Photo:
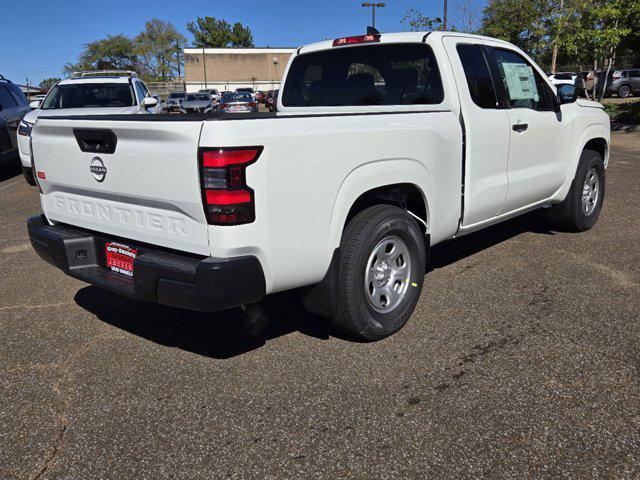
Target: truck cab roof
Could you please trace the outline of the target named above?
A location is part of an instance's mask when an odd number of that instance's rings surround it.
[[[494,41],[497,39],[478,35],[459,32],[443,31],[417,31],[415,32],[383,33],[379,35],[379,43],[406,43],[423,42],[429,37],[441,38],[445,36],[451,36],[471,38],[480,40],[484,39]],[[296,52],[298,55],[333,48],[342,48],[353,45],[347,45],[343,47],[334,47],[333,43],[336,39],[331,39],[306,45],[299,48]],[[510,45],[506,40],[504,45]],[[353,44],[354,47],[360,44]],[[348,38],[349,36],[339,38]]]

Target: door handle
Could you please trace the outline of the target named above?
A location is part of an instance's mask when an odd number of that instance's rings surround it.
[[[512,127],[513,131],[515,131],[519,133],[521,133],[528,129],[528,124],[524,123],[522,124],[514,124]]]

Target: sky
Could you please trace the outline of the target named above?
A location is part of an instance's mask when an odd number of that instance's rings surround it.
[[[137,0],[46,0],[0,0],[0,73],[16,83],[25,84],[27,76],[32,84],[37,84],[45,77],[62,77],[63,66],[68,62],[75,63],[85,44],[112,34],[136,35],[143,29],[146,21],[155,18],[171,22],[192,41],[185,25],[199,16],[211,16],[224,19],[232,24],[238,20],[252,29],[255,46],[294,47],[330,38],[364,33],[367,25],[371,25],[371,9],[361,7],[362,0],[325,0],[321,1],[264,0],[260,1],[246,0],[157,0],[153,1]],[[408,31],[408,25],[401,22],[406,12],[412,8],[429,17],[442,15],[442,0],[387,0],[385,8],[377,9],[377,27],[381,32]],[[456,1],[449,0],[449,16],[455,23]],[[472,0],[481,6],[485,0]]]

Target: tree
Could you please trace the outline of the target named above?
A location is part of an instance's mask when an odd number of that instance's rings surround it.
[[[150,77],[164,81],[168,79],[173,79],[175,72],[179,70],[180,52],[183,47],[186,43],[186,38],[170,23],[155,18],[145,23],[145,29],[135,37],[135,51],[138,55],[140,64],[144,67],[145,71],[143,73]]]
[[[39,84],[39,88],[46,91],[50,90],[53,85],[54,85],[62,79],[55,77],[51,77],[53,78],[46,78],[42,80]]]
[[[509,41],[535,57],[543,55],[549,48],[549,20],[552,9],[550,0],[489,0],[483,12],[481,34]]]
[[[186,27],[194,37],[194,46],[198,48],[225,48],[230,47],[245,48],[249,48],[254,46],[251,30],[237,21],[232,28],[224,19],[219,20],[213,17],[206,16],[197,18],[196,22],[189,22]]]
[[[231,42],[233,47],[242,48],[250,48],[254,46],[253,37],[251,31],[248,27],[243,26],[241,22],[236,22],[233,26],[231,33]]]
[[[97,40],[86,45],[79,58],[79,62],[76,64],[67,63],[64,68],[65,72],[70,73],[77,70],[136,70],[138,63],[138,57],[135,51],[135,46],[133,41],[124,35],[121,34],[117,35],[109,35],[104,39]]]
[[[442,27],[442,19],[438,17],[427,17],[422,15],[422,13],[411,8],[405,15],[401,22],[409,25],[410,30],[415,31],[428,31],[437,30]]]
[[[456,15],[459,25],[452,24],[447,26],[447,29],[453,31],[461,31],[471,33],[475,32],[479,27],[479,9],[474,5],[473,0],[460,0],[455,3],[456,11]],[[417,10],[411,9],[405,15],[402,22],[409,25],[410,30],[415,31],[426,31],[441,30],[445,28],[443,20],[439,17],[427,17]]]
[[[605,92],[607,77],[615,61],[618,48],[623,41],[629,42],[638,36],[637,26],[640,19],[640,4],[636,2],[629,2],[625,0],[601,0],[594,2],[583,0],[575,0],[568,13],[564,22],[566,33],[559,37],[558,43],[560,48],[570,51],[580,52],[580,57],[588,62],[596,72],[603,64],[607,66],[607,74],[604,78],[605,84],[601,90],[601,100]]]
[[[467,33],[474,33],[480,28],[480,10],[472,0],[460,0],[455,3],[457,14],[458,30]]]

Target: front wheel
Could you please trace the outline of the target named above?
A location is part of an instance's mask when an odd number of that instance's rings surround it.
[[[361,212],[350,221],[345,229],[341,245],[341,259],[339,273],[339,296],[338,313],[333,319],[333,325],[341,331],[359,340],[368,341],[380,340],[400,330],[406,323],[413,312],[420,296],[425,272],[426,256],[424,235],[412,216],[398,207],[387,205],[377,205]]]
[[[548,210],[548,215],[553,224],[570,231],[586,231],[593,227],[597,220],[603,204],[605,192],[605,173],[603,157],[598,152],[591,150],[584,150],[581,155],[575,177],[565,200],[561,203],[554,206]]]

